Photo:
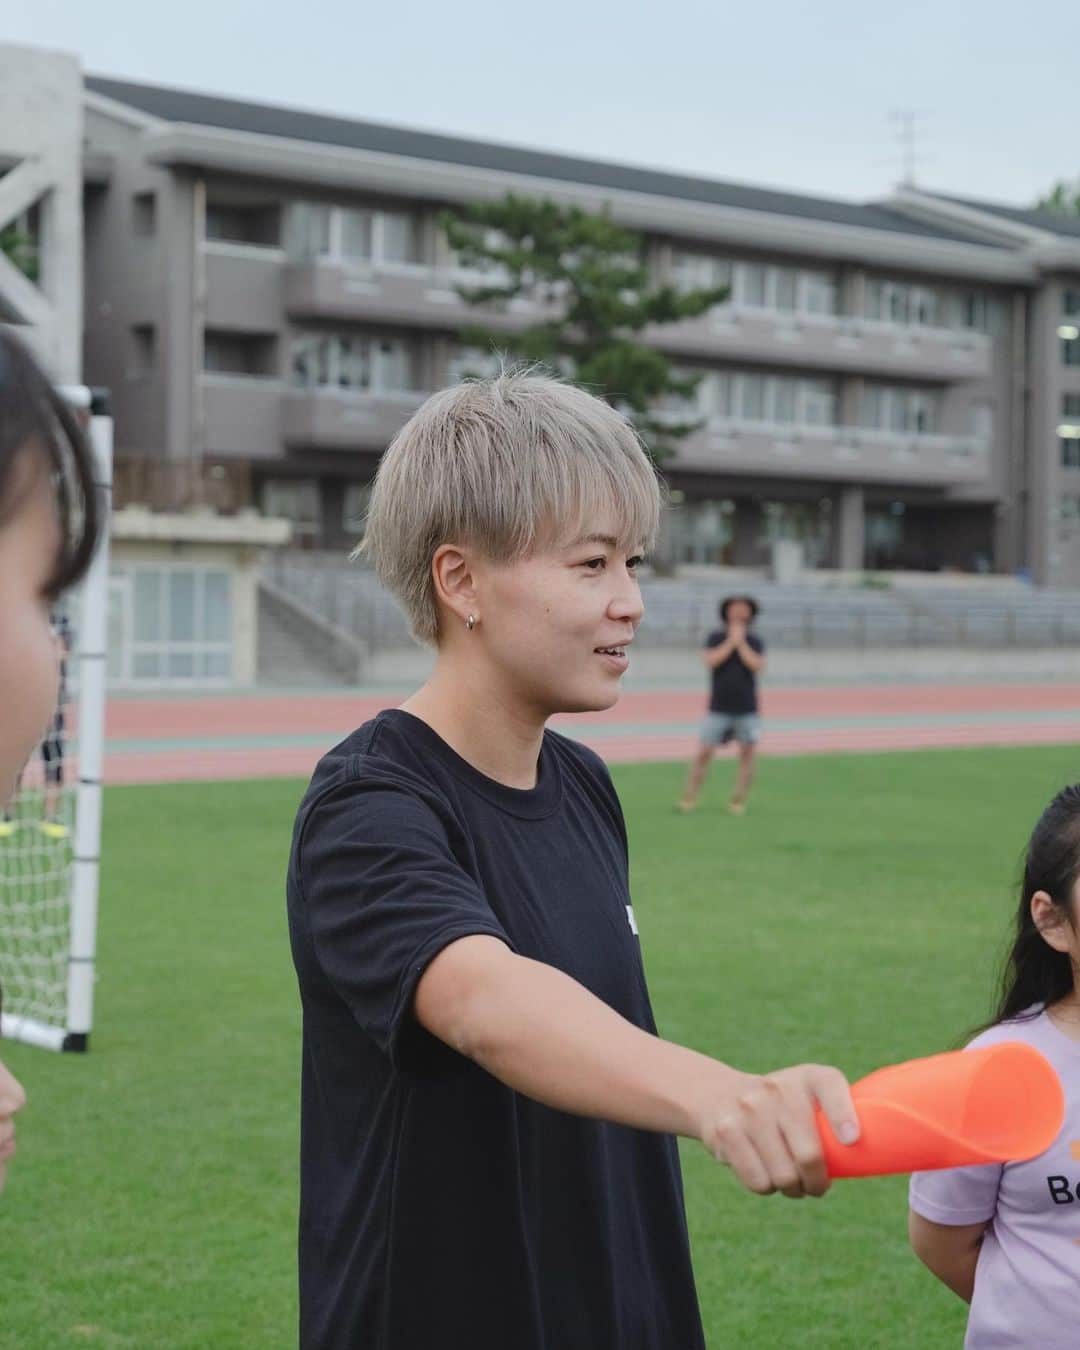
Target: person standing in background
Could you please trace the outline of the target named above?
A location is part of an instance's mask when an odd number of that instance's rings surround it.
[[[757,678],[765,668],[765,644],[758,635],[750,631],[759,611],[758,603],[750,596],[728,596],[719,605],[719,614],[723,627],[710,633],[703,652],[704,663],[711,672],[711,692],[709,709],[702,724],[698,749],[691,763],[684,793],[677,808],[686,814],[694,809],[711,761],[717,748],[734,740],[738,747],[738,765],[736,781],[728,809],[734,815],[745,814],[748,794],[755,774],[757,741],[761,738]]]

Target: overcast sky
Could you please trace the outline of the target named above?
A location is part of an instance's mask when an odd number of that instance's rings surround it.
[[[37,0],[0,6],[0,40],[71,50],[89,72],[751,183],[861,200],[883,196],[902,175],[902,157],[894,111],[909,108],[919,113],[917,181],[930,188],[1027,205],[1057,178],[1080,176],[1080,2],[1071,0],[895,0],[806,0],[604,3],[587,0],[545,0],[535,6],[498,0],[385,0],[379,5],[356,0],[188,0],[165,6],[138,0]]]

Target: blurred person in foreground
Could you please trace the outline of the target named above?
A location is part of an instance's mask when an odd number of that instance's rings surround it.
[[[8,807],[22,768],[49,731],[58,700],[60,670],[57,644],[49,618],[58,597],[83,577],[96,548],[100,522],[91,454],[75,416],[24,347],[15,338],[0,329],[0,807]],[[24,1090],[12,1074],[0,1063],[0,1187],[4,1184],[6,1165],[15,1150],[14,1114],[25,1104]]]

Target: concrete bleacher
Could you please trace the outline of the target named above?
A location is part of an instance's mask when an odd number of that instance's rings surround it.
[[[995,592],[971,591],[961,587],[903,589],[896,594],[908,601],[915,620],[921,622],[931,635],[926,642],[960,646],[1005,647],[1025,646],[1036,647],[1064,646],[1080,642],[1080,592],[1032,588]]]
[[[670,579],[648,578],[642,583],[648,618],[639,633],[640,645],[680,647],[698,644],[708,631],[717,626],[717,603],[726,593],[750,593],[762,608],[757,627],[770,645],[795,647],[810,646],[891,646],[903,640],[899,634],[905,618],[890,592],[873,589],[848,588],[832,590],[819,587],[777,583],[758,578],[723,579],[687,578]]]
[[[806,650],[946,648],[1060,648],[1080,643],[1080,591],[1045,591],[1008,577],[957,578],[903,574],[868,578],[818,572],[785,584],[745,570],[693,568],[671,578],[645,574],[641,582],[648,615],[638,634],[638,650],[696,648],[717,622],[717,602],[728,593],[750,593],[762,607],[758,628],[772,649]],[[267,580],[341,632],[352,635],[371,653],[410,646],[412,641],[402,613],[366,565],[350,564],[343,556],[285,551],[266,560]]]

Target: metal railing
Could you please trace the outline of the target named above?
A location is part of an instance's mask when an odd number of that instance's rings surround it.
[[[210,462],[203,460],[168,460],[147,456],[122,456],[115,460],[113,502],[117,510],[133,504],[144,506],[155,512],[179,512],[195,507],[207,507],[220,514],[230,515],[253,506],[253,492],[250,466],[243,462]]]

